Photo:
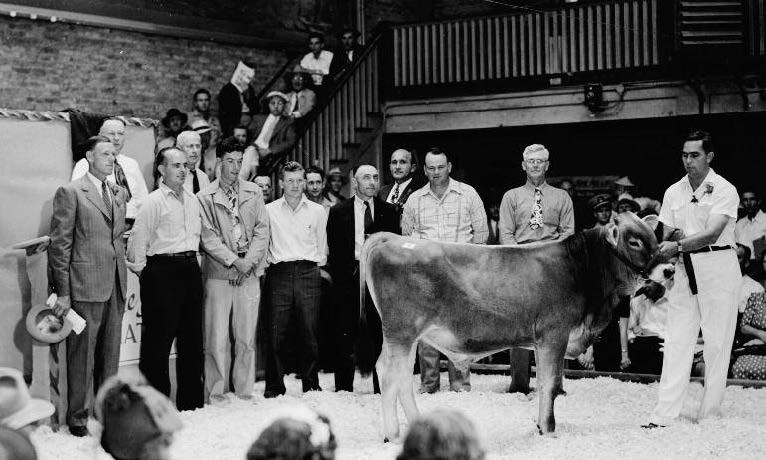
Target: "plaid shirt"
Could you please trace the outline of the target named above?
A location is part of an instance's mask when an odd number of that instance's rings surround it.
[[[450,178],[448,187],[441,199],[437,198],[428,184],[411,194],[404,206],[402,221],[402,231],[404,235],[425,239],[454,242],[484,244],[489,236],[486,213],[481,199],[473,187]]]

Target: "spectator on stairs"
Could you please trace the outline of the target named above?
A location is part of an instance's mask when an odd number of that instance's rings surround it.
[[[248,128],[248,132],[254,140],[251,144],[253,148],[247,148],[243,162],[243,170],[245,165],[258,164],[258,174],[268,173],[274,171],[293,147],[296,141],[296,135],[293,118],[284,115],[284,108],[289,99],[283,92],[273,91],[267,95],[266,100],[268,104],[268,115],[259,114],[254,117]]]

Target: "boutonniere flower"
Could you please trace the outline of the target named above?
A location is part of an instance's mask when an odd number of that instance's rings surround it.
[[[714,188],[713,184],[706,184],[704,194],[703,192],[703,196],[706,194],[712,194],[714,190]]]

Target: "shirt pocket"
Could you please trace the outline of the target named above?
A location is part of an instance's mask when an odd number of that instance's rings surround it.
[[[673,219],[673,228],[683,229],[685,227],[686,215],[685,217],[686,206],[683,204],[678,204],[671,206],[671,212]]]
[[[712,208],[712,204],[710,203],[699,202],[694,205],[693,214],[696,221],[702,226],[706,225]]]

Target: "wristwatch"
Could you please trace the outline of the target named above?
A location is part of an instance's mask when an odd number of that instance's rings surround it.
[[[677,251],[678,253],[682,253],[683,252],[683,248],[681,242],[681,240],[678,240],[676,241],[677,245]]]

